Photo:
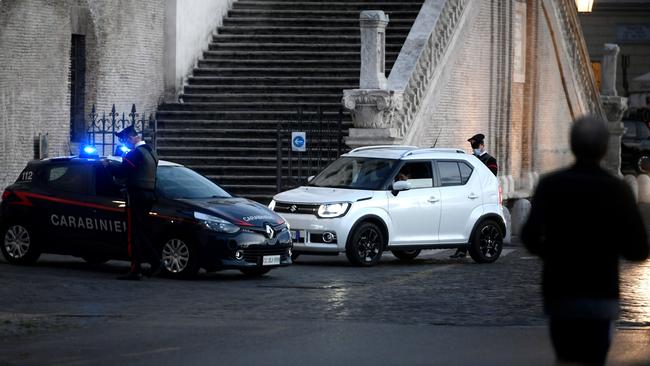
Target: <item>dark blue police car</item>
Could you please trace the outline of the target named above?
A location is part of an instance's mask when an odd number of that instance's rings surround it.
[[[100,160],[75,157],[61,157],[29,162],[16,181],[3,192],[0,204],[0,230],[1,250],[8,262],[15,264],[27,264],[35,262],[43,252],[77,256],[93,263],[101,263],[111,259],[128,260],[125,203],[120,186]],[[156,202],[150,214],[153,228],[151,235],[152,241],[161,254],[169,274],[180,277],[192,277],[203,267],[207,272],[225,269],[238,269],[247,275],[262,275],[274,268],[291,264],[291,240],[287,224],[282,218],[265,206],[247,199],[232,196],[211,181],[190,169],[174,163],[161,161],[157,169]]]

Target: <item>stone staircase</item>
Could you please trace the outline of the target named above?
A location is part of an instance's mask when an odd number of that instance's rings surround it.
[[[363,10],[383,10],[391,18],[386,34],[386,66],[388,74],[423,2],[417,0],[238,0],[234,5],[196,67],[179,97],[182,103],[166,103],[157,111],[158,129],[158,152],[161,158],[183,164],[203,174],[233,194],[267,203],[276,191],[276,139],[278,122],[295,123],[298,107],[302,106],[308,119],[320,106],[326,120],[336,120],[341,106],[342,90],[358,88],[360,61],[359,13]],[[350,116],[345,112],[343,119],[344,130],[352,126]]]

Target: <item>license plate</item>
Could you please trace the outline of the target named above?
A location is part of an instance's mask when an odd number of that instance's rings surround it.
[[[262,265],[266,266],[267,265],[278,265],[280,264],[281,256],[279,255],[275,255],[273,256],[264,256]]]

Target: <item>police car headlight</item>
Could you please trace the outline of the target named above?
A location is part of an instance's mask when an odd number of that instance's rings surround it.
[[[319,206],[318,212],[318,216],[324,218],[331,218],[340,217],[346,214],[351,204],[347,202],[341,202],[343,203],[338,203],[324,204]]]
[[[235,233],[239,231],[240,227],[218,217],[209,215],[199,212],[194,212],[194,217],[203,225],[208,229],[219,232],[228,233]]]
[[[269,209],[273,211],[275,207],[276,203],[273,199],[269,204],[268,207]]]

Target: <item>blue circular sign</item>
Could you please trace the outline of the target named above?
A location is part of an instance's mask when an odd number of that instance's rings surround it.
[[[300,147],[304,146],[305,142],[304,138],[301,136],[296,136],[293,140],[293,142],[294,146],[299,147]]]

